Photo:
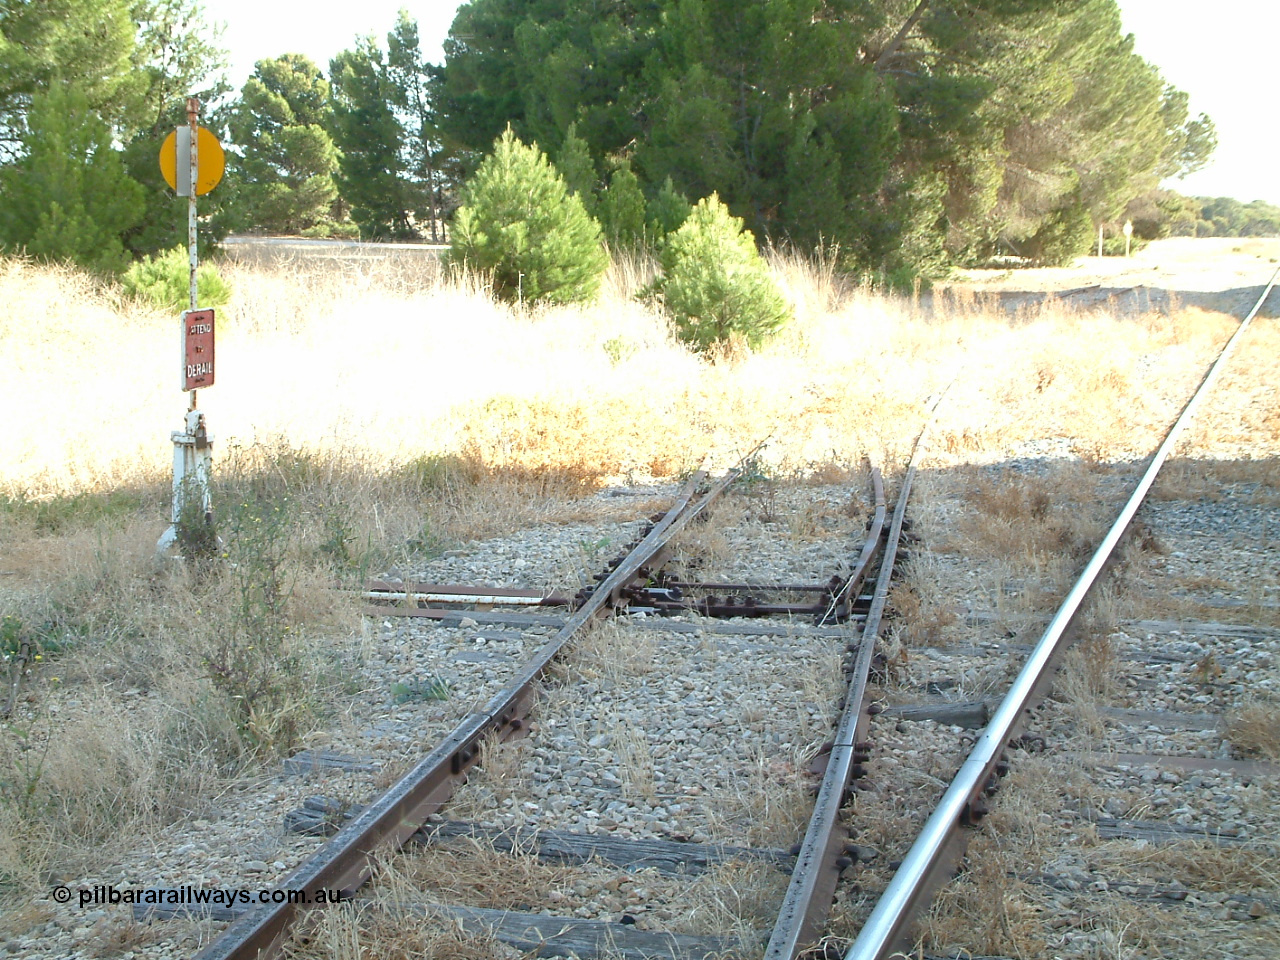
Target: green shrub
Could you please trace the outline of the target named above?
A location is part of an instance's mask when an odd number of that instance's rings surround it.
[[[646,231],[652,243],[659,244],[669,235],[679,229],[689,216],[692,207],[685,195],[675,188],[672,178],[668,175],[662,187],[648,204],[646,212]]]
[[[148,256],[132,264],[122,278],[122,286],[127,294],[150,302],[159,308],[186,309],[189,305],[189,256],[186,248],[178,246],[155,258]],[[231,289],[214,265],[205,262],[198,267],[197,278],[198,306],[202,308],[222,306],[229,302]]]
[[[219,528],[227,537],[222,554],[226,566],[211,568],[210,573],[221,572],[230,616],[208,638],[203,662],[212,686],[226,697],[231,715],[242,734],[257,748],[285,753],[309,727],[320,709],[312,695],[314,672],[289,607],[299,571],[292,559],[299,528],[293,502],[262,489],[247,489],[224,505]]]
[[[564,181],[536,145],[525,146],[508,128],[463,190],[462,205],[455,216],[449,263],[490,273],[495,294],[508,301],[565,303],[591,299],[596,293],[607,264],[598,223],[588,215],[580,198],[569,193]]]
[[[675,322],[678,337],[701,352],[738,334],[755,348],[791,318],[791,312],[758,253],[752,233],[743,229],[743,220],[733,217],[715,193],[695,206],[682,226],[668,237],[660,253],[663,273],[646,292],[658,296]]]
[[[1033,237],[1024,244],[1024,252],[1039,265],[1051,267],[1070,265],[1076,257],[1087,255],[1096,239],[1096,229],[1088,212],[1082,204],[1077,203],[1055,212]]]

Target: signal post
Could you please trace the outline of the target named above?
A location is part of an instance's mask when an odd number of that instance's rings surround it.
[[[178,538],[179,525],[197,518],[212,527],[213,517],[210,487],[213,438],[197,405],[197,390],[215,383],[215,310],[198,306],[197,196],[207,193],[221,180],[225,162],[221,145],[210,131],[198,125],[199,100],[187,99],[188,124],[168,136],[160,150],[160,171],[178,196],[188,196],[189,309],[182,314],[180,336],[182,366],[181,389],[189,394],[183,429],[172,433],[174,463],[171,522],[157,543],[157,560],[163,560]]]

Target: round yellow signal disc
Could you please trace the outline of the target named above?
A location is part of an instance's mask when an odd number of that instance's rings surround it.
[[[197,172],[195,190],[197,196],[209,193],[222,179],[225,168],[225,158],[223,148],[214,134],[204,127],[199,127],[197,135]],[[177,189],[177,130],[169,134],[162,145],[159,159],[162,175],[171,188]],[[189,135],[184,127],[182,135]]]

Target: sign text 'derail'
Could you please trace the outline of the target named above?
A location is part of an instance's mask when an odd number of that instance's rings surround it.
[[[183,317],[183,390],[188,391],[213,386],[215,374],[215,321],[213,308],[184,312]]]

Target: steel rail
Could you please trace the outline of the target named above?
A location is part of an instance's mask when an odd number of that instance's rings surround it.
[[[839,827],[839,813],[856,761],[866,758],[859,746],[868,720],[863,702],[873,647],[887,598],[890,576],[896,552],[896,536],[900,532],[914,463],[903,486],[883,551],[874,594],[859,641],[857,657],[845,697],[845,702],[808,828],[797,855],[796,864],[765,954],[766,960],[790,960],[817,937],[829,911],[840,872],[839,860],[848,837]],[[848,582],[862,583],[876,554],[880,552],[886,514],[885,492],[880,471],[873,468],[872,477],[876,508],[868,535]]]
[[[892,952],[910,946],[907,930],[917,911],[923,908],[945,878],[944,872],[955,857],[962,826],[975,822],[986,812],[979,798],[993,784],[1005,745],[1018,733],[1030,708],[1043,695],[1053,674],[1049,667],[1066,644],[1060,643],[1153,483],[1178,438],[1223,371],[1225,364],[1273,289],[1280,274],[1278,267],[1255,305],[1226,344],[1158,448],[1136,488],[1044,632],[1009,691],[978,740],[845,955],[845,960],[882,960]]]
[[[487,591],[482,588],[448,585],[416,584],[414,590],[396,589],[374,589],[361,592],[361,599],[386,602],[403,602],[478,604],[497,606],[565,606],[572,602],[567,597],[536,590],[520,590],[509,588],[497,588]]]
[[[868,536],[852,571],[840,589],[834,593],[826,611],[820,619],[819,623],[828,623],[833,618],[841,619],[848,616],[852,599],[858,595],[864,583],[872,561],[880,548],[886,510],[882,478],[879,469],[873,467],[873,483],[875,510],[868,531]],[[908,477],[913,476],[914,464],[908,469]],[[909,478],[906,485],[909,490]]]
[[[494,739],[506,740],[523,732],[541,674],[581,628],[604,612],[630,580],[660,561],[668,540],[700,514],[742,473],[738,466],[728,472],[691,507],[692,496],[707,475],[699,471],[681,490],[674,505],[601,583],[547,643],[483,709],[466,717],[413,769],[353,819],[323,847],[279,884],[280,890],[305,892],[307,902],[315,903],[318,890],[355,892],[373,873],[375,853],[391,846],[398,848],[445,803],[478,759],[484,742]],[[198,954],[196,960],[266,960],[278,954],[292,926],[307,904],[285,903],[260,906],[230,925],[219,938]]]

